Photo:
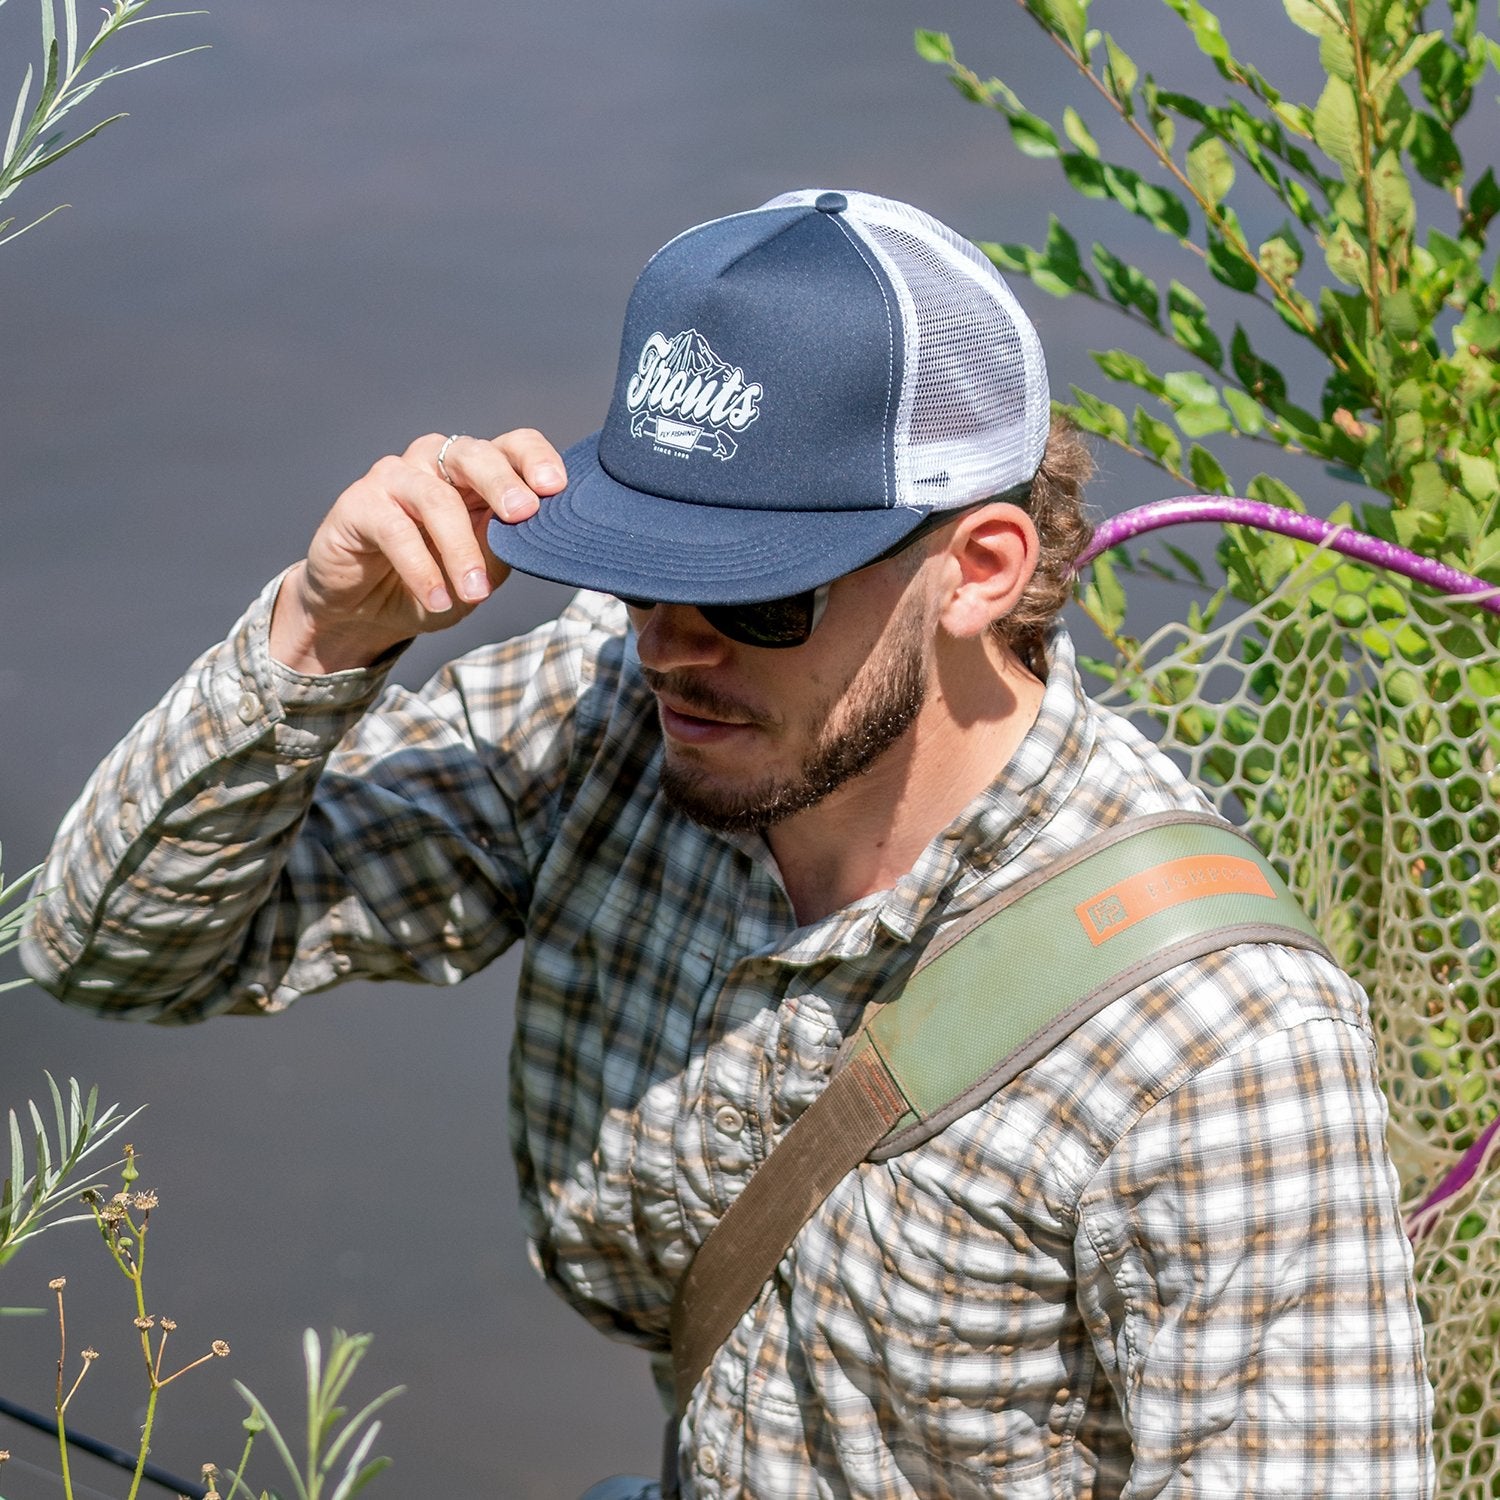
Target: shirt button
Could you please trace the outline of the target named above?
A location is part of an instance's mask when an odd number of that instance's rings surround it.
[[[716,1127],[720,1132],[728,1136],[738,1136],[743,1129],[745,1123],[743,1115],[732,1106],[726,1104],[716,1111],[714,1119]]]
[[[718,1455],[714,1448],[705,1444],[698,1449],[697,1456],[697,1464],[700,1471],[709,1478],[715,1477],[718,1465]]]
[[[259,714],[261,709],[261,703],[257,696],[249,691],[244,691],[238,701],[237,712],[240,719],[247,724],[253,722]]]

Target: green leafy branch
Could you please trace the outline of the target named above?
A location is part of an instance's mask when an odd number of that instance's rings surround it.
[[[1246,494],[1303,510],[1296,491],[1262,474],[1239,488],[1198,439],[1224,435],[1310,457],[1381,494],[1358,518],[1366,529],[1481,576],[1500,576],[1500,477],[1493,455],[1500,437],[1500,292],[1487,261],[1489,224],[1500,208],[1500,187],[1488,166],[1469,182],[1455,135],[1486,69],[1500,61],[1500,47],[1477,31],[1477,0],[1449,0],[1447,29],[1429,29],[1417,0],[1283,0],[1290,21],[1317,42],[1326,80],[1314,103],[1294,102],[1235,53],[1217,17],[1198,0],[1165,0],[1230,89],[1225,99],[1208,102],[1158,84],[1111,34],[1089,27],[1090,0],[1020,0],[1165,177],[1160,185],[1106,156],[1074,107],[1064,108],[1059,127],[1030,110],[1003,80],[982,78],[958,59],[946,34],[918,32],[918,53],[943,66],[962,95],[1003,115],[1017,150],[1057,163],[1066,182],[1085,198],[1111,201],[1169,236],[1221,285],[1278,314],[1277,326],[1318,349],[1329,370],[1315,411],[1291,401],[1285,377],[1236,321],[1228,337],[1214,328],[1200,296],[1174,277],[1163,294],[1155,279],[1096,243],[1086,265],[1076,240],[1054,217],[1044,245],[985,244],[1001,269],[1023,273],[1052,296],[1086,295],[1145,327],[1191,357],[1197,369],[1160,371],[1121,349],[1096,352],[1102,373],[1143,393],[1167,420],[1138,405],[1133,413],[1076,386],[1068,411],[1081,426],[1202,491]],[[1275,588],[1295,552],[1231,531],[1226,549],[1232,588]],[[1241,168],[1288,213],[1282,227],[1253,248],[1234,207]],[[1419,226],[1412,177],[1441,188],[1456,213],[1451,231]],[[1310,285],[1309,234],[1321,252],[1321,286]]]
[[[108,80],[205,48],[190,47],[85,77],[102,46],[127,29],[153,21],[175,19],[203,12],[185,11],[142,14],[154,0],[112,0],[93,39],[81,45],[76,0],[61,0],[63,27],[59,36],[56,0],[41,0],[42,46],[41,78],[34,103],[31,98],[37,65],[29,64],[16,100],[0,164],[0,203],[7,199],[23,181],[56,162],[125,115],[116,113],[68,138],[61,122]],[[66,205],[59,205],[9,234],[3,234],[16,219],[0,220],[0,245],[47,219]]]
[[[253,1500],[254,1494],[242,1480],[255,1438],[262,1432],[268,1433],[300,1500],[350,1500],[389,1465],[388,1457],[369,1457],[382,1424],[374,1419],[376,1413],[405,1389],[401,1386],[384,1391],[344,1422],[347,1411],[340,1401],[370,1345],[371,1335],[352,1335],[333,1329],[325,1367],[321,1342],[315,1330],[308,1328],[304,1334],[307,1426],[304,1461],[299,1463],[289,1443],[258,1397],[238,1381],[235,1386],[252,1408],[245,1424],[247,1439],[238,1467],[232,1474],[228,1500],[241,1493]]]
[[[81,1213],[62,1218],[55,1216],[90,1190],[113,1163],[90,1169],[75,1179],[83,1164],[136,1117],[139,1109],[122,1114],[117,1104],[98,1109],[98,1088],[91,1088],[85,1101],[76,1080],[69,1078],[67,1104],[50,1072],[47,1077],[53,1109],[52,1132],[38,1104],[28,1100],[29,1132],[23,1130],[21,1119],[13,1108],[8,1113],[10,1171],[0,1192],[0,1266],[12,1258],[22,1243],[52,1226],[89,1219],[90,1213]]]

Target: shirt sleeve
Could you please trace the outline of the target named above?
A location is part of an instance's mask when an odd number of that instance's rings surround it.
[[[419,692],[382,687],[390,659],[368,669],[305,677],[273,661],[266,640],[279,579],[271,583],[225,641],[206,652],[100,765],[60,829],[38,884],[43,895],[23,937],[22,960],[36,981],[67,1002],[132,1017],[181,1023],[223,1011],[277,1011],[301,995],[355,976],[455,983],[502,952],[523,930],[533,871],[542,855],[574,750],[574,709],[593,678],[591,646],[602,636],[593,612],[576,605],[547,627],[452,663]]]
[[[1411,1253],[1399,1219],[1397,1185],[1384,1144],[1385,1114],[1368,1033],[1346,1019],[1318,1018],[1262,1037],[1187,1080],[1149,1108],[1102,1165],[1080,1203],[1078,1294],[1098,1355],[1116,1391],[1133,1451],[1128,1496],[1429,1496],[1432,1483],[1431,1404],[1411,1275]]]

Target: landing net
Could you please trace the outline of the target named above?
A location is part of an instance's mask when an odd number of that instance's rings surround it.
[[[1500,1049],[1500,623],[1495,596],[1448,599],[1406,576],[1333,550],[1360,535],[1318,523],[1322,546],[1287,540],[1301,560],[1270,599],[1208,633],[1170,624],[1146,642],[1120,684],[1099,697],[1160,742],[1227,816],[1244,828],[1288,880],[1339,961],[1368,991],[1390,1112],[1389,1145],[1401,1179],[1436,1405],[1435,1435],[1439,1493],[1446,1497],[1500,1497],[1500,1160]]]

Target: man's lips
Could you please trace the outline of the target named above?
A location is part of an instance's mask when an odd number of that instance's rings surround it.
[[[710,683],[702,683],[688,674],[662,673],[646,670],[644,675],[657,700],[662,728],[668,737],[683,743],[703,744],[740,737],[766,726],[766,721],[752,709]]]
[[[751,731],[755,727],[745,720],[706,715],[680,701],[674,702],[658,694],[658,702],[663,730],[669,737],[686,743],[703,744],[736,737]]]

